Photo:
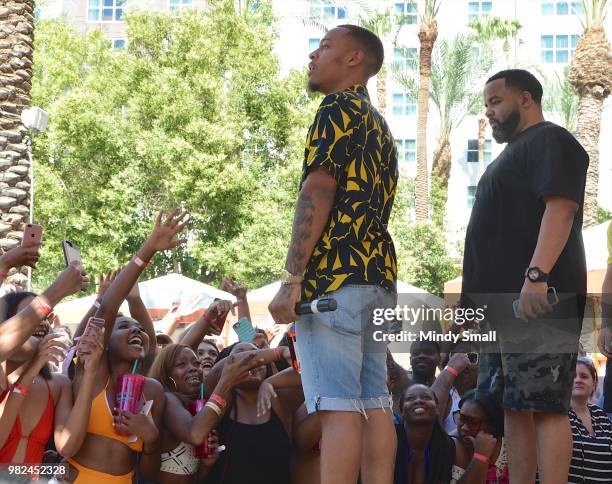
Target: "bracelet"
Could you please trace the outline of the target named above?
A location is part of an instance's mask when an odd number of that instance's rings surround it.
[[[456,369],[452,367],[447,365],[445,368],[445,370],[446,370],[450,373],[455,377],[458,377],[459,373]]]
[[[281,351],[279,347],[275,347],[273,351],[274,351],[274,361],[277,361],[283,359]]]
[[[475,459],[475,460],[489,464],[490,464],[490,460],[485,455],[475,452],[473,454],[473,459]]]
[[[131,260],[133,262],[139,267],[143,269],[147,267],[148,263],[136,255],[134,255]]]
[[[101,302],[98,300],[97,300],[93,303],[93,307],[97,309],[99,309],[101,306]]]
[[[6,280],[8,276],[8,273],[2,272],[0,272],[0,281]]]
[[[221,417],[222,413],[222,409],[216,404],[209,400],[204,406],[209,408],[216,413],[218,417]]]
[[[46,303],[39,297],[37,295],[32,301],[32,302],[36,309],[40,310],[45,316],[49,316],[53,311],[53,308]]]
[[[222,397],[218,394],[214,393],[210,396],[209,400],[211,400],[216,403],[223,409],[227,406],[227,401]]]
[[[14,383],[11,388],[11,391],[14,393],[20,394],[24,396],[24,397],[28,395],[29,391],[29,388],[25,386],[18,383]]]
[[[207,323],[211,323],[212,321],[212,319],[206,314],[208,313],[204,313],[203,316],[203,320]]]

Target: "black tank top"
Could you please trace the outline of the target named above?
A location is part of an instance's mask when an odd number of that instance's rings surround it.
[[[226,445],[226,449],[222,454],[204,483],[209,484],[290,484],[290,470],[291,442],[280,419],[272,409],[270,418],[266,423],[253,425],[241,423],[228,418],[229,411],[224,417],[218,428],[220,444]]]

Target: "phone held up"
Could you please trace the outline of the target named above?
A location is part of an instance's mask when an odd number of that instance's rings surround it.
[[[78,261],[76,262],[82,263],[81,255],[80,252],[80,248],[75,243],[65,240],[61,242],[61,243],[64,256],[66,264],[66,266],[70,265],[74,261]]]
[[[233,324],[233,328],[237,334],[240,342],[252,342],[256,335],[256,332],[252,325],[250,321],[247,317],[241,317],[237,322]]]
[[[23,247],[29,247],[38,245],[42,242],[42,237],[43,227],[38,224],[27,224],[24,230],[21,245]]]

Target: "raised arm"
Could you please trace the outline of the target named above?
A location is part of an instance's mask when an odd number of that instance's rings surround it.
[[[88,311],[81,320],[74,334],[74,338],[79,337],[82,335],[90,318],[94,316],[107,289],[108,289],[119,272],[119,270],[111,270],[109,269],[106,274],[98,274],[98,286],[96,298],[94,302]]]
[[[152,363],[156,353],[157,345],[153,344],[156,340],[156,335],[153,322],[145,305],[141,297],[138,285],[136,282],[129,293],[127,298],[130,314],[133,318],[140,322],[149,338],[149,341],[153,343],[149,345],[149,351],[145,359],[145,366],[148,367]]]
[[[446,411],[448,404],[448,400],[450,391],[458,374],[470,365],[470,361],[465,353],[457,353],[452,356],[444,370],[439,375],[431,386],[438,400],[438,408]],[[440,419],[443,420],[448,416],[440,414]]]
[[[205,336],[210,334],[219,335],[221,332],[227,315],[232,309],[232,305],[231,301],[223,300],[213,302],[206,311],[182,336],[180,343],[189,347],[197,353],[197,348]]]
[[[175,239],[176,235],[183,230],[187,223],[187,212],[179,214],[178,209],[164,217],[164,212],[160,211],[157,217],[153,231],[133,258],[118,275],[106,292],[96,313],[96,317],[105,319],[105,336],[104,347],[108,343],[119,307],[134,285],[148,263],[158,251],[172,249],[186,242],[186,239]]]
[[[85,290],[88,285],[88,280],[81,266],[73,263],[62,272],[47,290],[32,301],[29,305],[7,321],[0,325],[0,361],[4,361],[20,350],[21,346],[25,343],[42,320],[47,316],[47,311],[64,298],[81,290]]]
[[[103,336],[101,332],[98,337],[91,335],[83,337],[79,343],[80,353],[78,364],[84,367],[83,376],[79,383],[79,390],[76,400],[73,405],[73,398],[72,385],[69,379],[63,375],[54,376],[62,379],[61,391],[59,399],[55,409],[55,421],[54,440],[58,452],[66,458],[72,457],[80,450],[87,433],[87,428],[92,403],[96,374],[102,358],[103,351],[102,342]]]
[[[221,289],[227,291],[235,297],[236,297],[236,301],[237,315],[239,319],[245,317],[252,321],[249,306],[247,299],[247,287],[234,281],[228,277],[224,277],[222,283]]]

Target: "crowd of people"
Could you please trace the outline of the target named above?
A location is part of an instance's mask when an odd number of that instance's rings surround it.
[[[322,431],[318,413],[306,412],[300,373],[294,368],[286,334],[275,348],[270,348],[266,333],[258,332],[252,342],[241,341],[219,351],[213,336],[220,334],[230,311],[250,318],[246,289],[230,280],[229,290],[237,296],[235,303],[219,299],[174,342],[171,338],[160,338],[138,292],[138,277],[157,251],[171,249],[183,241],[175,236],[185,227],[185,214],[161,214],[142,248],[122,270],[99,280],[98,297],[72,336],[53,314],[53,307],[64,298],[88,287],[88,278],[80,265],[70,264],[44,293],[9,292],[0,298],[0,400],[0,457],[2,479],[15,480],[45,479],[81,483],[117,482],[306,484],[319,482]],[[412,345],[409,370],[400,366],[387,351],[387,386],[393,399],[393,415],[397,439],[393,483],[510,483],[502,406],[493,396],[485,397],[475,392],[479,363],[465,353],[444,354],[436,342],[418,342]],[[568,482],[609,482],[612,477],[612,423],[593,399],[598,377],[593,362],[583,356],[577,362],[569,416],[573,438],[573,455]],[[143,384],[137,390],[135,411],[119,408],[120,380],[130,374],[142,375]],[[1,256],[0,264],[36,266],[39,247],[19,247]],[[104,328],[96,334],[85,330],[91,316],[104,319]],[[124,299],[128,302],[130,317],[117,312]]]

